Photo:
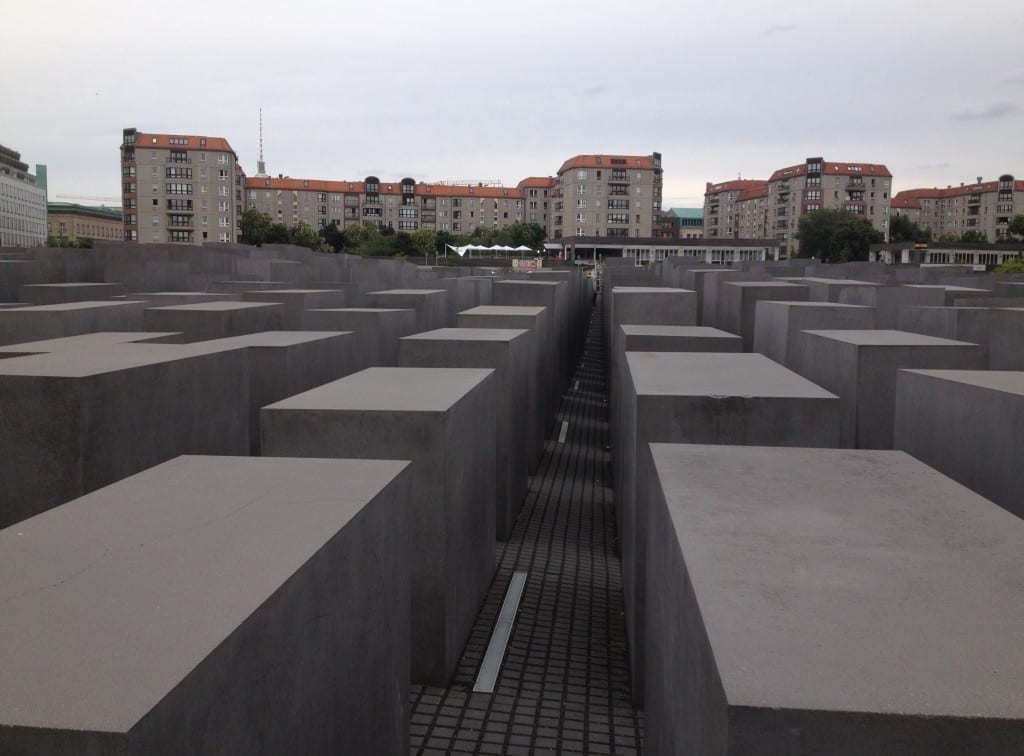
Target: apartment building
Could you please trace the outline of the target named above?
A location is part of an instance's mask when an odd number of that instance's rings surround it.
[[[73,203],[55,203],[48,203],[47,235],[66,239],[72,242],[84,237],[105,240],[122,240],[124,236],[122,213],[119,208],[89,206]]]
[[[528,222],[525,195],[532,190],[547,193],[548,189],[508,187],[480,182],[476,184],[418,183],[410,178],[389,182],[370,175],[362,181],[347,181],[260,177],[245,179],[246,206],[267,214],[276,221],[289,226],[304,222],[316,231],[333,223],[340,228],[366,222],[376,223],[379,227],[405,232],[427,229],[455,234],[469,233],[479,226],[498,231],[510,224]],[[539,202],[539,194],[534,194],[532,201]]]
[[[801,216],[822,209],[842,209],[868,221],[888,239],[888,224],[892,174],[883,164],[832,162],[820,157],[813,157],[800,164],[776,170],[768,180],[740,180],[706,185],[705,202],[705,238],[775,238],[779,243],[779,253],[781,258],[797,256],[799,252],[798,225]]]
[[[21,160],[21,153],[0,144],[0,247],[25,247],[41,245],[45,242],[47,218],[46,167],[36,165],[36,174],[29,173],[29,166]]]
[[[551,222],[552,216],[549,212],[552,206],[551,197],[558,184],[558,180],[553,177],[529,177],[518,183],[517,188],[522,191],[525,204],[525,222],[538,224],[544,228],[549,237],[551,234]]]
[[[553,209],[549,237],[556,239],[568,237],[652,238],[660,222],[663,177],[660,152],[645,156],[609,155],[578,155],[564,162],[558,171],[556,183],[552,190]]]
[[[972,184],[961,183],[959,187],[909,189],[899,192],[891,200],[890,211],[892,216],[905,215],[922,229],[931,231],[933,239],[938,240],[947,235],[960,236],[968,231],[977,231],[993,242],[1006,237],[1009,224],[1014,216],[1024,214],[1024,181],[1015,180],[1012,174],[1004,174],[996,181],[983,181],[981,176]]]
[[[194,135],[146,133],[127,127],[123,132],[121,151],[123,238],[127,241],[147,243],[160,242],[199,244],[206,242],[233,242],[239,239],[245,177],[236,154],[225,138]]]

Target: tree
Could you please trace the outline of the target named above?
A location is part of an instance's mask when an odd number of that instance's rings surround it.
[[[434,230],[428,229],[421,229],[414,232],[410,235],[411,249],[414,256],[424,257],[428,257],[438,252],[438,235]]]
[[[332,221],[332,223],[320,230],[319,234],[325,243],[335,252],[340,252],[346,245],[346,237],[344,232],[339,229],[336,223]]]
[[[1010,222],[1007,229],[1009,234],[1022,240],[1024,240],[1024,214],[1020,214],[1013,217]]]
[[[921,228],[906,215],[896,215],[890,219],[890,241],[894,243],[904,242],[925,243],[931,241],[931,230],[925,230]]]
[[[1007,275],[1012,274],[1024,274],[1024,257],[1019,256],[1008,259],[1002,264],[994,269],[994,273]]]
[[[959,241],[962,243],[987,243],[988,241],[987,235],[983,232],[972,229],[967,231],[966,231],[960,236]]]
[[[844,210],[824,209],[800,217],[798,235],[800,242],[799,257],[815,257],[825,262],[867,261],[870,244],[884,242],[884,234],[875,228],[870,222]]]
[[[271,216],[254,208],[251,208],[243,212],[241,219],[241,243],[259,246],[268,241],[268,235],[273,222]]]

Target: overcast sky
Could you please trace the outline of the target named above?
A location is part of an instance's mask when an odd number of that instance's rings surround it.
[[[249,175],[256,173],[259,107],[263,109],[264,151],[268,172],[306,178],[359,180],[370,174],[389,180],[498,179],[511,186],[528,175],[553,175],[565,159],[580,153],[663,154],[665,207],[702,205],[705,181],[768,177],[771,171],[817,155],[836,162],[884,162],[894,174],[896,190],[1024,174],[1024,4],[1018,0],[976,0],[952,4],[906,0],[687,3],[638,0],[623,2],[439,0],[191,2],[143,5],[103,0],[9,0],[2,5],[5,28],[0,79],[0,143],[20,151],[24,162],[48,164],[51,202],[59,195],[120,196],[119,152],[121,129],[226,137]]]

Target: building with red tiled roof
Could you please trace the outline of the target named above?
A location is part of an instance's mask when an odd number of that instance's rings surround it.
[[[933,239],[951,236],[959,237],[970,230],[980,233],[992,242],[1006,237],[1009,225],[1014,216],[1024,214],[1024,181],[1016,180],[1012,174],[1004,174],[996,181],[983,181],[981,176],[974,182],[940,188],[918,188],[901,191],[892,198],[889,213],[893,216],[906,216],[924,230],[931,231]]]
[[[557,184],[552,190],[553,205],[549,236],[555,239],[570,237],[652,238],[661,224],[662,178],[661,154],[656,152],[648,156],[595,154],[578,155],[565,161],[557,173]]]
[[[124,240],[148,243],[167,243],[200,244],[206,241],[233,242],[239,240],[245,176],[235,152],[225,138],[186,134],[158,134],[125,128],[120,147],[122,182],[123,232]]]
[[[892,174],[884,164],[833,162],[820,157],[812,157],[799,164],[776,170],[767,181],[747,180],[708,184],[705,196],[705,236],[709,238],[775,238],[780,244],[780,256],[797,256],[799,250],[798,227],[800,216],[822,209],[842,209],[868,221],[888,238],[888,223]]]

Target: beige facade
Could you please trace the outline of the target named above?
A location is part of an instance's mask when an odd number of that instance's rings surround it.
[[[239,239],[245,175],[230,144],[223,138],[192,135],[149,134],[128,127],[123,133],[121,151],[123,222],[123,238],[128,242],[201,244],[207,242],[233,242]]]
[[[0,247],[26,247],[44,244],[46,233],[47,209],[46,188],[41,185],[36,176],[28,172],[28,165],[22,162],[20,153],[0,145]]]
[[[660,218],[663,182],[660,152],[646,156],[604,155],[580,155],[566,161],[557,172],[557,183],[552,191],[553,210],[549,237],[554,238],[573,237],[652,238]]]
[[[838,163],[819,158],[808,158],[804,163],[776,170],[767,181],[741,180],[707,185],[705,196],[705,237],[772,238],[779,242],[780,257],[793,257],[799,253],[798,225],[801,216],[822,209],[842,209],[868,221],[888,239],[888,221],[892,182],[892,175],[884,165],[865,163]]]
[[[103,240],[121,240],[125,237],[121,209],[102,207],[92,207],[68,203],[50,203],[48,207],[47,224],[47,235],[74,241],[84,237]]]
[[[1024,214],[1024,181],[1015,180],[1011,174],[1004,174],[996,181],[980,181],[955,187],[905,190],[898,193],[891,201],[890,211],[893,216],[904,215],[923,229],[931,231],[933,239],[938,240],[947,235],[959,237],[970,230],[984,234],[988,241],[993,242],[1006,237],[1009,224],[1014,216]]]
[[[512,224],[528,222],[523,189],[498,186],[417,183],[410,178],[390,182],[371,176],[361,181],[344,181],[262,177],[254,177],[246,179],[246,207],[256,209],[289,226],[304,222],[316,231],[334,223],[340,228],[367,222],[375,223],[380,227],[408,233],[424,229],[460,234],[470,233],[479,226],[498,231]]]

